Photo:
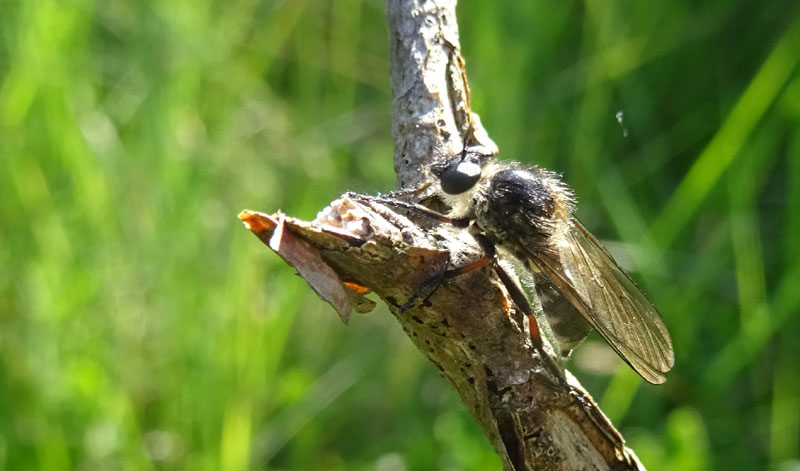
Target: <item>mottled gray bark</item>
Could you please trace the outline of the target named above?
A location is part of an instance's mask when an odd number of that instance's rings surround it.
[[[416,186],[426,178],[422,169],[428,168],[431,162],[451,156],[463,149],[463,138],[469,135],[472,145],[482,145],[495,152],[496,147],[477,120],[477,116],[470,113],[469,93],[460,46],[455,11],[455,2],[409,1],[390,1],[386,3],[390,48],[390,73],[393,96],[392,107],[392,132],[395,143],[394,163],[399,187]]]
[[[403,311],[397,308],[448,268],[462,266],[481,257],[481,250],[465,231],[426,220],[411,220],[386,206],[360,203],[345,196],[331,204],[313,222],[303,222],[277,214],[272,216],[246,211],[239,215],[248,228],[298,270],[319,295],[331,303],[346,322],[351,309],[366,310],[371,306],[361,295],[366,287],[384,300],[410,338],[457,391],[499,455],[506,471],[539,470],[643,470],[633,452],[625,447],[623,439],[573,377],[565,371],[569,384],[553,380],[552,369],[546,368],[543,353],[532,346],[526,319],[509,306],[508,294],[497,279],[490,265],[444,281],[437,289],[425,293],[410,309]],[[465,143],[497,149],[470,110],[466,74],[460,52],[454,1],[388,0],[387,13],[391,56],[392,124],[395,147],[394,163],[400,187],[416,187],[427,180],[429,164],[461,151]]]

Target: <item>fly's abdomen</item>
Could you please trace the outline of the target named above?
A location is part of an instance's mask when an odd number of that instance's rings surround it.
[[[561,355],[566,358],[571,352],[588,334],[591,330],[591,326],[575,308],[543,274],[537,274],[534,278],[536,293],[539,298],[549,326],[557,342]]]

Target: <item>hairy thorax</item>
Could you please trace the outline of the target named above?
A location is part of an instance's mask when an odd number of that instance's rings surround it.
[[[571,194],[554,174],[535,167],[512,166],[487,169],[486,175],[473,193],[472,206],[476,223],[494,243],[505,246],[521,259],[525,259],[524,253],[547,247],[554,232],[571,217]]]

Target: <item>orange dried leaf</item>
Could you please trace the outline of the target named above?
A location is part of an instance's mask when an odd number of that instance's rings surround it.
[[[349,321],[350,313],[353,309],[355,295],[346,286],[331,267],[323,261],[317,250],[295,235],[290,230],[286,230],[285,217],[282,213],[272,216],[246,210],[240,213],[239,217],[247,228],[256,235],[300,274],[316,293],[324,300],[332,305],[345,323]]]

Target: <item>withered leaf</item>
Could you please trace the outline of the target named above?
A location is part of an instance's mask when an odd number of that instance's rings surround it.
[[[351,311],[358,305],[358,311],[363,313],[364,305],[360,295],[356,294],[345,285],[334,270],[323,261],[318,251],[298,237],[286,228],[286,216],[281,213],[271,216],[257,212],[246,210],[241,212],[238,216],[245,226],[296,270],[322,299],[331,304],[345,323],[349,321]]]

